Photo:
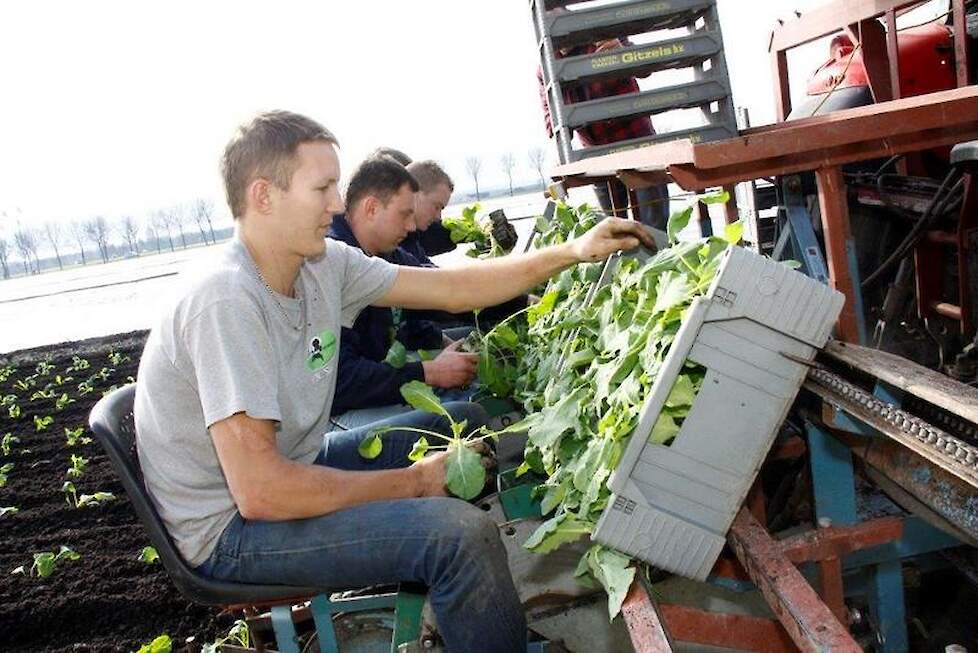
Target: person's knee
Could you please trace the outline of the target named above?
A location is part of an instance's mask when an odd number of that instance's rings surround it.
[[[445,499],[439,507],[441,524],[439,531],[443,540],[449,540],[455,549],[458,557],[464,561],[484,561],[488,562],[501,555],[506,556],[498,527],[488,513],[472,505],[458,499]]]

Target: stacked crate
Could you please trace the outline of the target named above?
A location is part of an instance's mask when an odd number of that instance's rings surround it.
[[[583,0],[530,0],[548,100],[561,164],[660,142],[688,138],[697,143],[735,137],[737,129],[715,0],[629,0],[584,9],[555,11]],[[699,107],[705,116],[705,125],[604,145],[574,150],[572,144],[573,130],[598,122],[644,115],[651,116],[669,111]],[[570,104],[564,102],[564,89],[598,79],[649,76],[650,84],[655,85],[655,75],[674,69],[691,69],[693,81],[617,96]],[[646,35],[655,37],[658,32],[662,39],[589,55],[558,57],[560,50],[610,39]],[[677,29],[685,30],[681,36],[664,32]]]

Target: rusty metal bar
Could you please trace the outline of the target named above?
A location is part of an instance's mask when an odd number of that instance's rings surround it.
[[[855,653],[862,650],[788,559],[782,554],[778,545],[746,509],[742,508],[735,519],[728,535],[728,541],[754,582],[764,595],[770,607],[794,642],[802,651],[826,653]]]
[[[774,81],[774,91],[776,106],[776,114],[778,122],[783,122],[791,112],[792,107],[791,103],[788,65],[786,51],[771,51],[772,78]]]
[[[723,190],[728,193],[729,199],[724,205],[725,224],[731,224],[738,221],[740,219],[736,196],[736,187],[732,184],[723,186]]]
[[[957,86],[962,88],[970,83],[970,67],[968,45],[967,24],[964,0],[952,0],[952,7],[954,26],[954,43]]]
[[[847,27],[847,31],[854,43],[858,42],[861,47],[861,52],[865,70],[874,101],[878,103],[894,99],[888,52],[888,39],[882,24],[878,20],[868,19]]]
[[[828,267],[832,286],[846,295],[846,301],[839,318],[839,336],[842,341],[860,343],[860,334],[858,324],[857,308],[854,300],[856,289],[850,274],[849,265],[850,261],[851,235],[848,206],[844,180],[839,167],[817,169],[816,176]]]
[[[886,35],[891,87],[892,99],[898,99],[902,98],[902,88],[900,74],[900,69],[898,43],[898,34],[895,11],[887,11],[885,15],[886,19]]]
[[[831,526],[817,529],[779,541],[781,552],[790,561],[796,564],[835,557],[840,558],[855,551],[882,545],[899,539],[903,533],[903,520],[897,517],[885,517],[867,521],[851,526]]]
[[[788,653],[798,651],[783,627],[777,621],[744,615],[708,612],[691,607],[676,605],[659,605],[659,613],[667,624],[670,632],[677,641],[749,651],[757,653]]]
[[[821,596],[829,609],[835,616],[841,624],[848,624],[847,610],[845,604],[841,560],[837,557],[830,557],[818,562],[819,566],[821,590]]]
[[[918,4],[923,4],[924,0],[838,0],[810,11],[796,20],[787,21],[773,30],[770,51],[784,51],[834,33],[849,25],[880,16],[891,10],[896,10]]]
[[[636,653],[667,653],[673,650],[666,630],[652,600],[640,579],[636,578],[629,589],[622,606],[622,614],[625,620],[634,649]]]
[[[925,235],[926,240],[934,243],[954,246],[958,246],[958,238],[957,234],[945,231],[928,231]]]

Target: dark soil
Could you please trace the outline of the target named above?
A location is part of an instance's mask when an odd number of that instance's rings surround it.
[[[160,634],[169,633],[175,644],[195,635],[197,643],[211,641],[228,630],[233,620],[227,616],[218,617],[216,609],[193,604],[181,597],[159,563],[147,564],[137,558],[149,541],[109,463],[87,425],[88,412],[106,389],[127,383],[127,377],[135,377],[146,333],[139,332],[0,355],[0,369],[10,365],[17,369],[0,386],[0,396],[16,394],[23,413],[18,419],[10,419],[7,406],[0,409],[0,439],[9,432],[20,440],[5,457],[0,451],[0,465],[14,463],[5,487],[0,488],[0,507],[15,506],[20,512],[0,517],[0,651],[133,651]],[[62,491],[72,453],[90,459],[82,477],[74,481],[79,495],[102,491],[114,493],[116,500],[100,507],[70,508]],[[50,578],[10,573],[21,565],[30,570],[35,552],[58,551],[62,544],[81,554],[80,560],[61,563]],[[58,398],[65,391],[75,402],[57,412],[54,398],[29,400],[31,395],[53,381],[56,373],[74,378],[56,389]],[[15,388],[14,383],[36,373],[38,363],[47,360],[55,366],[46,376],[38,375],[35,386],[26,391]],[[93,442],[68,448],[64,429],[83,426]],[[104,367],[110,370],[107,380],[95,379],[93,392],[82,396],[77,386]],[[89,360],[89,370],[65,372],[75,355]],[[54,423],[38,433],[33,416],[54,416]],[[130,359],[113,366],[108,357],[114,351]]]

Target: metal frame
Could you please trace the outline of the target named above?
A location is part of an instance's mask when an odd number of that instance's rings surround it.
[[[831,284],[848,296],[839,327],[840,339],[857,343],[863,338],[857,317],[857,285],[850,262],[854,251],[848,217],[848,207],[840,167],[848,163],[912,152],[978,139],[978,89],[974,86],[841,111],[828,115],[748,130],[735,139],[699,145],[686,141],[663,144],[558,166],[551,174],[568,186],[591,184],[597,179],[617,177],[628,185],[661,183],[670,178],[684,189],[696,191],[745,181],[813,170],[816,174]]]

